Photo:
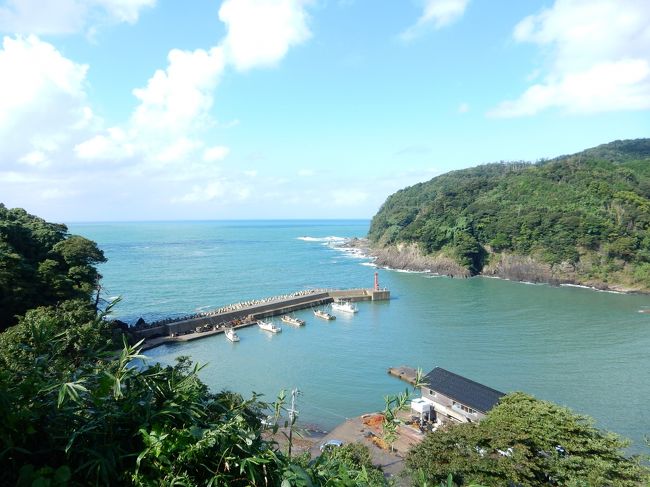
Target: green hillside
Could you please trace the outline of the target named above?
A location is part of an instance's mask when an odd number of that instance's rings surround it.
[[[546,279],[625,289],[650,290],[650,138],[608,143],[576,154],[536,163],[497,163],[451,172],[399,191],[389,197],[372,220],[369,237],[375,248],[414,245],[425,256],[451,258],[473,274],[486,273],[499,274],[500,264],[514,257],[525,257],[539,269],[546,269]]]
[[[23,315],[27,310],[41,306],[54,305],[67,299],[89,299],[97,287],[100,276],[94,265],[105,261],[104,255],[95,243],[80,236],[69,235],[67,227],[61,224],[50,223],[19,208],[9,209],[0,202],[0,331],[16,323],[18,315]]]

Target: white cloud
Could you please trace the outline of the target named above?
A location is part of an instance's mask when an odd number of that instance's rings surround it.
[[[458,113],[462,113],[461,114],[469,112],[470,108],[469,104],[467,102],[463,102],[459,105],[458,109]]]
[[[223,129],[228,129],[233,128],[239,126],[241,122],[238,119],[234,119],[227,122],[221,123],[218,124],[218,128]]]
[[[23,156],[19,159],[19,162],[26,165],[34,167],[46,167],[50,164],[47,157],[42,151],[34,150]]]
[[[158,69],[148,81],[146,87],[132,90],[139,102],[126,126],[109,129],[75,146],[76,155],[83,159],[118,159],[139,156],[142,161],[155,165],[182,162],[205,145],[196,137],[213,123],[210,113],[213,102],[213,94],[224,68],[223,50],[218,46],[207,51],[200,48],[194,51],[171,50],[168,56],[168,67],[164,70]],[[205,149],[203,159],[209,162],[226,156],[228,148],[218,146]]]
[[[338,206],[355,206],[359,205],[363,203],[368,199],[369,195],[367,192],[359,190],[353,189],[344,189],[340,190],[332,191],[331,196],[332,203]]]
[[[495,116],[506,117],[529,116],[548,108],[561,108],[570,113],[579,113],[583,114],[607,111],[648,109],[650,105],[650,66],[646,60],[625,60],[617,62],[598,64],[584,71],[576,73],[568,73],[561,77],[549,79],[544,83],[534,85],[527,89],[517,100],[502,102],[491,114]]]
[[[162,165],[184,162],[204,144],[201,141],[184,136],[179,136],[165,144],[163,144],[149,152],[149,161],[156,163],[162,163]]]
[[[226,158],[229,153],[229,148],[224,146],[214,146],[205,149],[203,153],[203,160],[207,162],[213,162],[222,160]]]
[[[311,169],[302,169],[298,171],[298,176],[303,177],[311,177],[315,175],[315,171]]]
[[[202,150],[201,158],[205,163],[225,159],[230,149],[220,146],[205,147],[199,135],[210,127],[219,126],[210,114],[213,103],[213,93],[226,66],[230,63],[238,69],[246,69],[275,63],[285,56],[290,46],[300,43],[310,37],[305,8],[312,0],[225,0],[219,12],[220,18],[226,23],[228,33],[219,45],[208,50],[183,51],[175,48],[168,53],[168,67],[156,71],[144,88],[134,89],[133,93],[139,102],[128,123],[123,126],[93,136],[75,147],[76,155],[83,159],[106,159],[138,157],[153,166],[175,162],[180,162],[193,156],[196,151]],[[226,125],[231,128],[240,122],[236,120]]]
[[[229,203],[233,201],[242,201],[248,199],[251,194],[251,189],[245,185],[237,184],[225,178],[220,179],[215,179],[205,184],[194,185],[189,192],[181,196],[172,198],[172,203],[202,203],[215,201],[221,203]]]
[[[8,200],[16,200],[30,187],[34,205],[48,208],[46,201],[56,200],[74,212],[84,194],[69,192],[70,187],[102,189],[107,195],[106,204],[117,205],[129,212],[130,194],[149,194],[152,209],[162,202],[228,204],[260,197],[260,188],[253,189],[254,184],[265,186],[282,183],[266,180],[257,184],[257,171],[228,168],[214,163],[227,157],[230,149],[212,140],[212,133],[239,125],[239,120],[220,125],[213,116],[214,93],[225,70],[230,66],[240,70],[279,62],[290,48],[310,38],[305,9],[313,0],[262,0],[257,3],[246,0],[225,0],[223,7],[228,30],[226,37],[215,47],[190,51],[174,49],[169,52],[167,65],[156,71],[142,87],[133,90],[134,107],[129,118],[110,126],[95,116],[88,102],[87,74],[89,67],[64,57],[54,46],[34,36],[5,38],[0,49],[0,158],[0,190]],[[56,0],[61,18],[27,28],[50,33],[76,32],[89,26],[90,13],[78,7],[82,0]],[[114,21],[127,22],[136,21],[142,6],[153,4],[153,0],[88,0],[87,8],[99,9]],[[17,0],[0,9],[0,26],[11,9],[17,23],[20,9],[36,5],[24,0]],[[40,17],[36,14],[28,20],[36,22]]]
[[[167,136],[187,132],[203,125],[207,120],[208,114],[213,102],[212,94],[224,69],[224,60],[222,48],[215,47],[207,51],[200,49],[193,51],[171,50],[168,55],[168,67],[164,70],[157,70],[149,80],[145,88],[135,89],[132,93],[141,101],[131,118],[132,128],[139,133],[155,133]]]
[[[48,188],[41,191],[41,198],[45,200],[57,200],[66,199],[79,193],[78,191],[74,190],[65,189],[57,188]]]
[[[423,33],[431,26],[435,29],[439,29],[451,24],[461,18],[464,13],[470,0],[426,0],[423,12],[415,24],[410,27],[400,34],[400,38],[404,41],[408,42],[414,39]]]
[[[0,57],[0,137],[3,141],[1,153],[5,161],[21,159],[23,163],[36,162],[33,154],[40,153],[40,159],[44,160],[48,154],[58,151],[72,139],[91,127],[94,117],[87,103],[85,87],[88,66],[75,63],[64,57],[50,44],[41,41],[34,36],[16,38],[4,37]],[[31,157],[24,156],[31,153]]]
[[[556,0],[555,4],[537,14],[526,17],[515,27],[513,35],[516,41],[534,43],[543,48],[548,57],[541,80],[529,87],[519,98],[503,102],[490,112],[491,116],[508,117],[532,115],[549,108],[559,108],[571,113],[589,113],[622,110],[650,109],[650,3],[645,0]]]
[[[81,159],[94,160],[92,159],[108,160],[106,159],[118,160],[133,157],[135,153],[135,147],[128,139],[127,134],[120,127],[114,127],[107,130],[105,135],[103,134],[96,135],[89,139],[76,145],[74,148],[76,155]]]
[[[233,193],[238,201],[243,201],[248,199],[251,195],[252,191],[249,187],[238,186],[233,189]]]
[[[90,21],[104,20],[110,22],[121,22],[134,23],[138,20],[141,9],[155,6],[155,0],[7,0],[6,4],[0,7],[0,32],[26,34],[70,34],[83,31],[88,25]]]
[[[157,0],[92,0],[90,4],[96,4],[104,8],[107,13],[114,19],[118,21],[133,24],[139,19],[140,11],[146,8],[150,8],[154,6]]]
[[[254,67],[273,65],[283,58],[290,47],[302,43],[312,36],[307,24],[308,17],[305,7],[310,4],[312,0],[225,0],[219,11],[219,17],[227,26],[227,35],[223,42],[229,61],[239,70],[246,70]]]
[[[38,176],[22,172],[14,171],[0,171],[0,181],[6,184],[12,185],[19,184],[29,185],[41,183],[46,182],[42,176]]]
[[[192,187],[191,191],[179,197],[172,199],[172,202],[190,203],[212,201],[225,195],[226,191],[226,186],[222,181],[216,180],[204,185],[196,185]]]

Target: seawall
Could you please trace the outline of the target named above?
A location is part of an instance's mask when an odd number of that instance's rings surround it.
[[[386,289],[362,289],[329,290],[300,296],[281,298],[247,306],[231,311],[203,315],[195,317],[173,321],[152,327],[130,328],[130,332],[134,341],[145,339],[144,349],[149,349],[164,343],[187,341],[223,332],[226,327],[234,326],[236,328],[253,325],[259,319],[286,314],[299,310],[326,305],[336,300],[341,299],[352,301],[381,301],[390,299],[390,291]]]

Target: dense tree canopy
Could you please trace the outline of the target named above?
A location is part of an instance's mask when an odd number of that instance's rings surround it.
[[[573,155],[536,163],[498,163],[452,172],[402,190],[390,196],[372,220],[369,236],[378,245],[416,242],[424,252],[431,254],[443,253],[452,257],[475,274],[481,271],[492,253],[503,252],[535,257],[538,261],[552,265],[563,263],[578,267],[582,263],[584,278],[599,279],[604,282],[618,271],[628,282],[644,289],[650,289],[650,139],[614,142]]]
[[[20,209],[8,209],[0,203],[0,330],[7,328],[16,322],[16,317],[35,307],[55,304],[65,300],[79,298],[89,299],[94,290],[100,277],[94,265],[106,261],[103,253],[94,242],[79,236],[69,236],[65,225],[49,223]]]
[[[615,435],[595,429],[590,419],[547,401],[541,401],[523,393],[507,394],[481,423],[463,423],[428,435],[423,442],[411,450],[407,458],[407,465],[416,476],[437,483],[447,478],[449,472],[460,485],[476,482],[484,485],[567,486],[639,486],[650,480],[647,469],[641,467],[635,459],[626,458],[621,451],[628,443]]]

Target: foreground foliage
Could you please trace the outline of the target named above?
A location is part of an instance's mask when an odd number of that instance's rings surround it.
[[[66,226],[49,223],[20,209],[8,209],[0,204],[0,329],[8,328],[0,337],[0,485],[231,485],[382,485],[384,476],[370,464],[368,454],[362,455],[363,446],[353,454],[343,456],[355,446],[318,459],[295,461],[282,454],[266,434],[260,420],[267,406],[254,396],[250,401],[230,392],[212,393],[198,378],[199,367],[182,357],[174,367],[148,366],[136,347],[127,345],[119,328],[107,318],[111,307],[99,316],[91,298],[100,277],[94,265],[106,260],[96,244],[82,237],[68,235]],[[283,406],[280,402],[272,408],[279,413]]]
[[[296,459],[290,470],[296,474],[293,478],[289,475],[284,475],[288,485],[305,486],[319,485],[328,486],[342,486],[379,487],[389,485],[380,469],[373,466],[369,450],[366,446],[358,443],[354,443],[327,449],[315,460],[311,460],[306,456]]]
[[[650,481],[648,470],[640,466],[636,459],[625,458],[621,450],[629,444],[616,435],[596,429],[589,418],[578,415],[567,409],[522,393],[507,394],[481,423],[463,423],[428,435],[423,442],[411,450],[407,458],[407,465],[416,478],[436,484],[445,480],[450,472],[459,485],[475,482],[485,485],[526,485],[591,486],[638,486]]]
[[[0,336],[0,403],[3,415],[0,419],[0,485],[30,485],[34,482],[53,485],[242,485],[383,485],[383,475],[371,465],[366,448],[351,446],[313,461],[293,462],[279,451],[275,442],[265,438],[259,418],[265,406],[255,398],[244,400],[239,395],[225,392],[214,394],[198,379],[199,368],[182,357],[174,367],[144,366],[136,347],[126,345],[116,354],[110,322],[95,315],[91,306],[82,301],[72,301],[55,308],[41,308],[29,311],[18,323]]]
[[[519,162],[490,164],[449,173],[399,191],[388,198],[372,221],[369,236],[372,241],[382,246],[414,242],[425,254],[450,256],[473,274],[480,273],[500,253],[532,257],[538,262],[575,273],[580,280],[588,282],[617,283],[650,291],[650,138],[611,143],[573,155],[533,164]]]

